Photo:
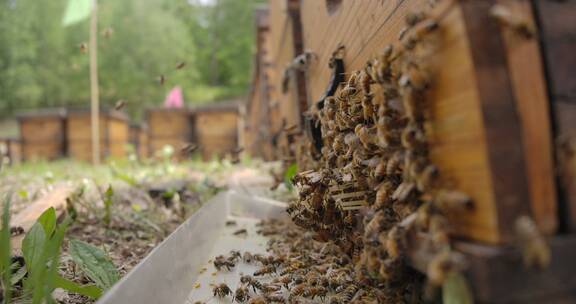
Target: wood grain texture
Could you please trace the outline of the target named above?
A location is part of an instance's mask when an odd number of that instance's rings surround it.
[[[20,135],[22,146],[22,158],[25,160],[33,160],[38,159],[49,160],[53,160],[64,156],[65,152],[65,141],[66,127],[63,115],[41,115],[33,116],[19,117],[19,123]]]
[[[552,129],[546,83],[539,43],[537,39],[527,39],[522,37],[509,28],[500,26],[507,54],[507,63],[515,97],[520,116],[528,181],[530,190],[532,214],[540,229],[545,233],[550,235],[555,233],[558,227],[556,186],[552,142]],[[498,3],[506,7],[517,16],[532,27],[536,28],[532,4],[527,0],[499,0]]]
[[[197,140],[201,150],[203,159],[208,160],[216,156],[221,156],[237,148],[238,144],[237,132],[238,122],[238,112],[236,111],[205,112],[197,111],[195,114],[195,128]]]
[[[554,1],[545,0],[541,1],[533,1],[539,29],[539,37],[542,48],[548,85],[548,93],[551,103],[551,109],[554,120],[554,138],[557,143],[565,143],[557,146],[556,155],[559,174],[560,198],[561,203],[559,212],[563,229],[572,232],[576,232],[576,158],[574,152],[576,148],[576,57],[574,53],[576,49],[576,1],[572,0],[566,1]]]

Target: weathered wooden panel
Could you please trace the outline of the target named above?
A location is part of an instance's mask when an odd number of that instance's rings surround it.
[[[444,181],[472,195],[476,203],[473,210],[450,215],[455,224],[454,233],[463,237],[494,243],[511,241],[514,221],[519,214],[532,212],[541,229],[552,234],[556,228],[554,181],[550,148],[550,131],[544,81],[541,76],[526,76],[540,72],[536,41],[511,41],[506,32],[490,15],[490,10],[495,1],[474,1],[458,2],[444,1],[430,14],[442,16],[439,42],[429,60],[434,84],[429,96],[430,102],[428,130],[433,161],[439,165]],[[379,53],[386,44],[398,42],[398,34],[404,25],[404,17],[407,13],[421,10],[428,6],[428,1],[343,1],[339,7],[329,13],[324,1],[303,1],[302,11],[304,46],[318,55],[317,61],[308,70],[308,94],[313,101],[321,97],[331,76],[328,64],[331,53],[340,43],[346,47],[344,59],[347,72],[362,68],[366,61]],[[526,67],[526,62],[536,62],[532,67]],[[534,147],[541,147],[540,151],[535,151]]]
[[[22,150],[21,143],[19,139],[11,138],[0,138],[0,163],[4,162],[4,157],[7,157],[10,164],[17,164],[21,162],[22,158]]]
[[[557,1],[544,0],[532,2],[536,5],[536,14],[540,28],[539,36],[543,50],[545,67],[548,83],[548,89],[554,120],[555,138],[558,144],[557,156],[560,178],[559,182],[561,190],[561,212],[563,228],[572,232],[576,232],[576,119],[576,56],[574,55],[576,48],[576,1],[572,0],[566,1]]]

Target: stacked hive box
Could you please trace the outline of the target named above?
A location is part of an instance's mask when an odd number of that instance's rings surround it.
[[[20,131],[22,152],[22,158],[27,161],[39,159],[48,160],[53,160],[64,156],[66,149],[66,123],[65,119],[66,111],[62,109],[54,109],[52,110],[45,110],[19,114],[18,119]]]
[[[203,159],[207,160],[216,156],[222,156],[237,148],[238,144],[238,106],[235,104],[227,105],[215,105],[196,108],[193,113],[195,123],[194,126],[196,141],[199,144]]]
[[[126,147],[129,142],[129,129],[127,117],[123,113],[111,110],[101,110],[99,118],[100,152],[100,157],[105,158],[109,157],[116,158],[126,157]],[[69,110],[67,117],[67,122],[68,156],[75,159],[86,161],[92,161],[92,147],[91,118],[90,111],[84,110]]]
[[[191,142],[194,142],[193,119],[189,109],[174,109],[156,108],[147,110],[147,116],[146,120],[149,127],[149,145],[150,149],[149,153],[153,155],[159,151],[161,151],[164,146],[169,145],[176,149],[180,149],[184,145]]]

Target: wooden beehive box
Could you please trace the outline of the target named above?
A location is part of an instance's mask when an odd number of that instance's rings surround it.
[[[32,112],[22,113],[17,115],[21,139],[22,159],[27,161],[34,160],[52,160],[60,158],[65,155],[66,147],[66,123],[65,119],[66,111],[63,109],[45,109]]]
[[[440,1],[440,5],[429,14],[440,17],[440,41],[430,62],[434,89],[429,94],[429,122],[427,128],[429,134],[432,160],[440,167],[443,180],[470,194],[475,202],[475,209],[451,214],[454,234],[464,238],[489,243],[511,242],[513,238],[514,222],[519,215],[529,213],[534,217],[541,230],[548,234],[555,233],[557,226],[556,201],[548,102],[538,43],[536,39],[519,39],[490,16],[490,8],[498,1]],[[328,64],[332,52],[341,44],[346,47],[344,59],[346,73],[362,68],[367,60],[379,54],[388,43],[396,43],[407,13],[421,10],[429,5],[427,0],[389,1],[367,0],[363,1],[302,1],[301,14],[305,48],[317,53],[317,60],[307,71],[307,91],[311,101],[320,98],[328,85],[331,74]],[[531,23],[530,1],[499,1],[508,4]]]
[[[148,129],[147,125],[143,124],[130,124],[130,143],[133,147],[135,152],[139,159],[143,159],[148,157]]]
[[[270,97],[270,74],[272,70],[270,63],[270,49],[269,12],[267,7],[260,7],[255,12],[256,42],[256,53],[254,57],[254,67],[248,101],[245,111],[245,117],[241,132],[243,141],[242,145],[249,154],[266,159],[270,159],[272,154],[271,139],[272,135],[270,111],[271,100]]]
[[[0,163],[4,162],[4,157],[8,158],[10,164],[16,164],[20,163],[22,159],[22,155],[21,142],[18,138],[0,138]]]
[[[194,141],[193,122],[193,118],[188,108],[180,109],[152,108],[147,110],[146,119],[149,129],[149,146],[151,155],[155,154],[156,152],[161,151],[164,146],[169,145],[177,149],[181,147],[185,144]]]
[[[208,160],[214,157],[220,157],[232,151],[238,147],[238,106],[235,104],[226,104],[222,105],[214,104],[216,105],[205,106],[194,109],[193,113],[195,122],[194,127],[196,137],[196,141],[199,146],[204,160]]]
[[[101,158],[121,158],[126,156],[126,148],[129,141],[129,130],[128,119],[123,113],[112,110],[101,110],[99,118],[100,154]],[[69,110],[67,117],[67,130],[68,156],[72,158],[84,161],[92,161],[92,155],[91,115],[89,110]]]

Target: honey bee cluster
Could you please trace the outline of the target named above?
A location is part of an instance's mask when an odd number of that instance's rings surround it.
[[[438,168],[430,161],[426,128],[426,93],[433,84],[425,61],[432,53],[440,28],[439,22],[421,12],[405,16],[406,27],[401,31],[398,44],[386,46],[380,55],[366,63],[364,68],[352,73],[345,84],[332,96],[326,98],[315,114],[321,127],[323,145],[320,158],[313,167],[310,158],[302,160],[307,168],[315,168],[300,173],[293,180],[299,191],[299,198],[287,209],[294,223],[317,234],[317,238],[334,241],[355,264],[355,269],[348,274],[354,274],[356,280],[372,286],[386,286],[395,288],[385,288],[387,299],[397,302],[410,293],[417,293],[418,279],[406,266],[409,233],[416,231],[429,232],[436,257],[430,265],[428,282],[436,286],[442,284],[445,272],[463,264],[451,253],[448,235],[448,223],[444,214],[451,209],[472,207],[472,200],[464,193],[445,188],[438,180]]]

